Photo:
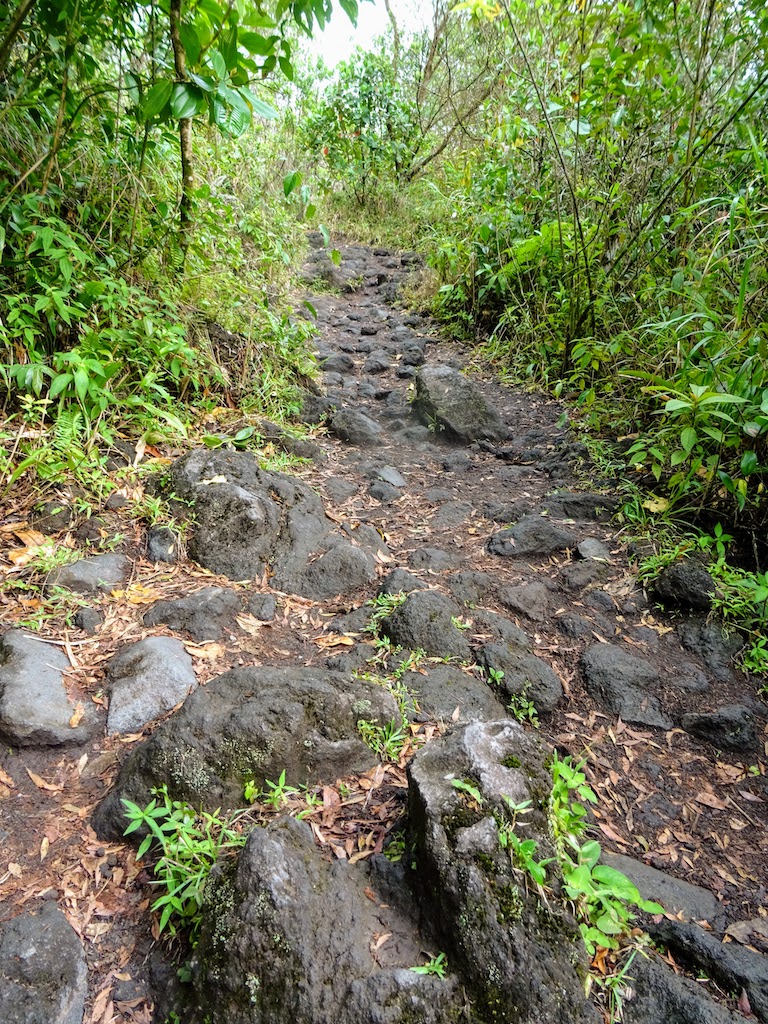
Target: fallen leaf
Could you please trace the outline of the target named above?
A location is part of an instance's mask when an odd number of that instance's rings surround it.
[[[711,808],[719,810],[726,810],[728,805],[713,793],[707,791],[703,791],[694,797],[695,801]]]
[[[332,648],[338,646],[353,647],[357,641],[353,637],[345,634],[332,634],[328,635],[316,637],[313,642],[322,649]]]
[[[0,767],[0,782],[10,788],[15,788],[15,784],[10,776]]]
[[[37,775],[28,768],[25,768],[29,777],[36,786],[39,789],[52,792],[59,792],[64,788],[62,784],[54,784],[48,782]]]
[[[12,862],[8,864],[8,871],[12,876],[16,878],[20,878],[22,874],[22,869],[20,865]]]
[[[375,942],[373,945],[373,951],[376,952],[385,943],[392,937],[392,933],[385,932],[377,937],[374,933]]]
[[[44,861],[49,851],[50,843],[47,837],[43,837],[40,847],[40,862]]]
[[[84,712],[84,708],[82,704],[78,703],[69,721],[70,728],[77,728],[83,718]]]
[[[752,1009],[746,990],[742,990],[736,1006],[740,1012],[746,1016],[752,1016]]]
[[[766,803],[763,799],[756,795],[748,791],[739,790],[740,796],[745,800],[749,802],[760,803]]]

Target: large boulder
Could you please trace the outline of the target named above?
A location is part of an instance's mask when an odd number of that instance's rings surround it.
[[[80,940],[64,915],[53,902],[45,902],[35,911],[27,911],[0,925],[0,994],[2,998],[2,1019],[9,1024],[82,1024],[85,1002],[88,992],[86,960]]]
[[[460,990],[455,978],[439,979],[415,973],[408,968],[420,963],[427,939],[421,938],[413,922],[403,871],[380,857],[357,865],[324,859],[315,846],[308,824],[287,818],[252,832],[234,871],[208,890],[203,910],[204,928],[196,951],[192,1021],[213,1024],[450,1024],[462,1018]]]
[[[382,621],[380,628],[383,633],[401,647],[413,650],[422,649],[428,656],[446,658],[454,657],[467,662],[471,657],[471,649],[464,632],[460,627],[461,608],[446,596],[434,590],[415,590],[387,617]]]
[[[152,737],[134,749],[123,765],[114,787],[94,812],[94,826],[101,838],[120,839],[126,826],[121,797],[144,807],[151,799],[153,788],[166,784],[173,797],[210,810],[242,806],[244,783],[252,779],[259,785],[278,778],[283,770],[292,785],[320,779],[332,779],[370,766],[374,756],[361,740],[356,723],[362,719],[384,724],[399,717],[395,701],[384,687],[325,669],[248,667],[230,670],[194,692],[176,714],[157,728]]]
[[[510,816],[503,795],[518,803],[531,800],[531,813],[525,816],[525,836],[537,842],[537,857],[552,856],[546,812],[551,780],[544,766],[544,751],[536,738],[512,721],[470,724],[424,746],[409,765],[409,831],[416,864],[418,891],[424,918],[436,932],[438,948],[446,950],[448,961],[461,977],[473,1007],[473,1019],[480,1021],[507,1021],[524,1024],[576,1024],[598,1020],[585,998],[583,983],[588,964],[576,923],[560,909],[557,899],[542,900],[499,842],[499,822]],[[473,786],[483,799],[480,805],[467,791],[454,787],[453,781]],[[553,871],[549,880],[557,892],[558,880]]]
[[[416,388],[415,411],[423,423],[444,429],[449,435],[460,440],[471,442],[478,439],[501,440],[507,437],[508,431],[498,412],[490,406],[475,384],[453,368],[443,365],[425,365],[418,372],[415,379]]]
[[[488,542],[488,550],[490,554],[511,558],[550,555],[576,546],[577,536],[572,530],[566,529],[538,515],[531,515],[525,517],[513,526],[492,535]]]
[[[145,613],[143,621],[146,626],[165,624],[174,630],[184,630],[197,642],[215,641],[219,639],[225,631],[233,629],[235,615],[242,610],[242,597],[234,591],[219,587],[208,587],[179,599],[158,601]]]
[[[176,462],[170,469],[168,489],[178,498],[194,505],[195,529],[188,548],[191,557],[206,568],[236,580],[260,578],[268,566],[276,589],[317,599],[357,590],[371,581],[376,573],[371,550],[364,550],[344,539],[325,515],[320,497],[307,485],[287,475],[262,471],[255,456],[247,452],[195,450]],[[330,566],[313,564],[334,550]]]
[[[744,1024],[744,1017],[715,1002],[702,985],[675,974],[671,968],[655,959],[647,960],[641,955],[636,955],[627,975],[627,994],[623,1001],[622,1020],[627,1024],[718,1024]]]
[[[561,681],[549,664],[528,651],[512,644],[502,642],[485,644],[478,653],[478,661],[488,669],[502,674],[498,681],[499,690],[505,699],[514,705],[515,697],[521,697],[532,700],[538,712],[552,712],[563,698],[563,687]]]
[[[90,701],[83,701],[79,706],[68,698],[63,675],[71,667],[68,658],[58,647],[29,636],[18,630],[12,630],[0,637],[0,740],[13,746],[56,746],[82,743],[88,740],[100,726],[98,715]]]

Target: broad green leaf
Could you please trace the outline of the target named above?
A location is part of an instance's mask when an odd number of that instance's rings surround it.
[[[302,181],[302,176],[300,172],[296,170],[290,172],[284,177],[283,186],[284,194],[287,198]]]
[[[640,894],[636,886],[621,872],[607,865],[597,865],[592,872],[593,878],[610,891],[612,897],[634,903],[640,898]]]
[[[227,66],[224,58],[218,50],[211,50],[208,55],[208,58],[213,69],[219,80],[223,80],[227,78]]]
[[[250,106],[253,113],[257,116],[267,119],[274,119],[278,117],[278,111],[273,107],[257,97],[249,89],[241,88],[237,90]]]
[[[188,83],[174,83],[171,100],[171,112],[174,117],[180,120],[191,118],[197,113],[202,104],[202,92],[196,85]]]
[[[155,83],[149,91],[144,102],[143,111],[143,115],[145,119],[150,120],[161,114],[169,101],[173,90],[174,83],[169,80],[162,80]]]
[[[681,432],[680,437],[681,445],[686,453],[690,453],[694,446],[697,442],[698,438],[697,432],[694,428],[689,426],[684,428]]]
[[[591,130],[591,126],[589,122],[583,119],[574,119],[568,124],[571,131],[580,136],[584,136],[589,134]]]
[[[357,26],[358,10],[358,5],[357,0],[338,0],[342,9],[347,15],[354,26]]]
[[[89,381],[87,372],[84,369],[80,368],[74,371],[74,378],[75,390],[78,398],[82,401],[84,401],[88,393]]]
[[[740,468],[743,475],[747,476],[754,472],[758,469],[759,461],[756,453],[750,450],[743,454],[740,464]]]
[[[329,255],[332,263],[336,266],[340,266],[342,257],[340,251],[337,249],[332,249]]]
[[[182,45],[184,49],[188,65],[196,65],[199,61],[201,49],[201,42],[198,33],[193,25],[185,21],[180,25],[180,34]]]

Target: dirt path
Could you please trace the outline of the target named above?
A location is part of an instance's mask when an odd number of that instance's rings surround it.
[[[723,644],[702,618],[672,617],[654,608],[638,585],[625,542],[607,514],[616,496],[591,489],[582,447],[558,426],[563,407],[544,398],[477,380],[483,395],[510,428],[507,441],[465,444],[415,419],[409,402],[419,362],[464,366],[464,352],[439,338],[433,325],[384,301],[411,262],[392,253],[348,247],[339,277],[318,255],[314,266],[349,291],[313,294],[325,396],[313,400],[317,416],[334,406],[366,415],[381,429],[353,444],[321,428],[309,449],[316,459],[297,473],[321,494],[328,517],[352,532],[372,526],[387,545],[374,584],[346,598],[319,601],[278,593],[274,620],[240,617],[215,641],[194,641],[163,626],[147,629],[141,617],[157,599],[179,598],[211,585],[243,590],[185,560],[171,566],[147,561],[142,530],[126,513],[132,506],[102,510],[99,531],[124,534],[133,565],[129,584],[94,601],[105,621],[91,637],[49,618],[40,633],[69,657],[68,681],[73,699],[105,706],[104,666],[117,650],[149,634],[177,635],[184,641],[201,684],[235,665],[362,665],[372,654],[363,608],[389,573],[400,568],[451,597],[462,609],[461,627],[473,647],[488,641],[487,611],[502,616],[527,633],[532,653],[553,669],[563,693],[552,712],[537,711],[543,740],[576,757],[586,754],[589,779],[598,796],[594,831],[605,848],[631,857],[710,890],[719,905],[716,932],[766,914],[767,810],[765,710],[755,684],[728,666]],[[148,1022],[169,959],[150,928],[148,875],[128,846],[100,843],[89,826],[90,812],[114,779],[119,762],[149,731],[63,748],[4,748],[0,757],[1,918],[55,900],[85,943],[89,972],[87,1021]],[[734,750],[697,738],[681,727],[686,715],[744,706],[753,720],[753,737]],[[493,554],[488,539],[521,520],[542,522],[565,530],[575,543],[548,553],[521,553],[521,535],[502,535]],[[38,595],[6,590],[0,614],[7,630],[29,615]],[[27,513],[22,496],[2,524],[8,550]],[[530,722],[533,714],[526,691],[514,702],[519,718]],[[598,558],[579,557],[577,545],[599,541]],[[760,948],[758,936],[742,929],[741,938]]]

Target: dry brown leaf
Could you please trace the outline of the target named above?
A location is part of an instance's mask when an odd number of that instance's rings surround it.
[[[713,793],[708,791],[702,791],[694,797],[694,800],[699,803],[714,809],[721,810],[726,810],[728,805]]]
[[[6,786],[11,789],[15,788],[15,784],[11,777],[0,767],[0,782]]]
[[[387,941],[392,937],[392,933],[386,932],[378,936],[374,933],[374,937],[373,952],[378,951],[381,947]]]
[[[765,801],[760,797],[748,791],[739,790],[740,796],[745,800],[749,802],[760,803],[765,803]]]
[[[8,864],[8,871],[12,876],[16,878],[20,878],[22,874],[22,869],[20,865],[12,862]]]
[[[344,634],[331,634],[329,635],[324,635],[314,638],[313,642],[322,649],[326,649],[340,646],[353,647],[356,642],[354,637]]]
[[[255,636],[260,633],[264,626],[264,622],[252,615],[244,612],[243,614],[236,616],[236,621],[242,630],[250,635]]]
[[[746,990],[742,990],[736,1006],[740,1012],[746,1016],[752,1016],[752,1009]]]
[[[83,718],[84,712],[84,706],[79,702],[70,718],[69,722],[70,728],[77,728]]]
[[[50,783],[38,776],[28,768],[25,768],[29,777],[36,786],[39,789],[51,792],[59,792],[64,789],[63,784],[58,784]]]
[[[40,850],[40,862],[44,861],[48,853],[50,845],[49,839],[45,835],[41,841]]]

